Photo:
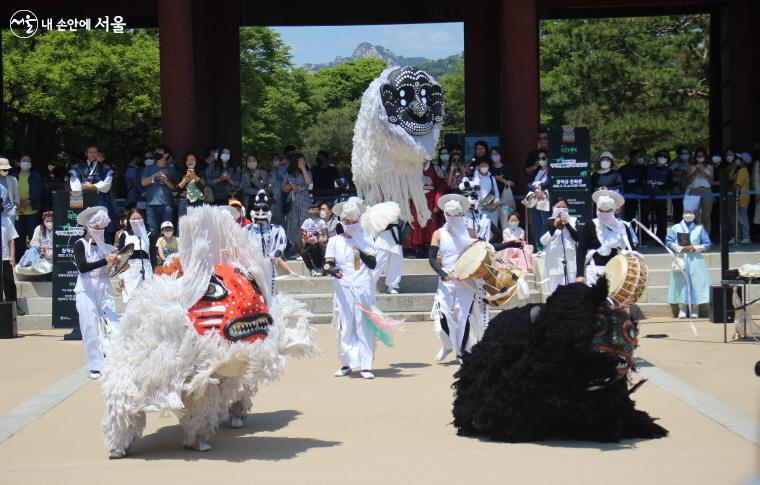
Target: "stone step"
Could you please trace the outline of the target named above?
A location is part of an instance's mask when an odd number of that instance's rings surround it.
[[[52,310],[52,297],[22,297],[18,299],[18,306],[29,315],[38,315],[51,314]],[[120,296],[116,295],[114,298],[117,310],[120,314],[124,309],[124,304]]]

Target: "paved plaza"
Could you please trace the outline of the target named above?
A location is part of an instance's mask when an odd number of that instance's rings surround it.
[[[137,442],[126,459],[109,462],[100,430],[103,402],[98,383],[85,378],[81,342],[62,341],[63,330],[29,331],[20,339],[0,341],[0,377],[4,385],[0,403],[0,484],[115,484],[266,483],[460,484],[464,483],[649,484],[745,484],[760,468],[760,378],[754,375],[754,364],[760,357],[760,345],[742,342],[723,344],[723,327],[698,320],[699,337],[694,337],[685,321],[655,319],[643,322],[640,334],[668,334],[667,339],[640,338],[640,375],[650,379],[634,394],[638,407],[660,418],[660,423],[671,431],[666,439],[612,444],[556,441],[528,444],[505,444],[458,437],[451,425],[452,376],[458,367],[432,362],[438,344],[430,323],[410,324],[397,338],[397,347],[378,349],[375,380],[331,377],[337,365],[333,332],[328,325],[317,325],[322,354],[317,358],[289,361],[283,381],[262,388],[254,401],[254,412],[241,430],[222,428],[211,441],[213,451],[202,453],[181,449],[181,432],[176,419],[150,415],[144,438]]]

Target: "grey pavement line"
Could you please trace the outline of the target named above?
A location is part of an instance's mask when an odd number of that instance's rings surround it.
[[[41,417],[90,381],[87,369],[83,367],[61,379],[28,400],[15,407],[0,417],[0,443],[4,442],[16,433]]]
[[[652,382],[666,392],[670,394],[707,417],[755,445],[760,445],[760,422],[725,402],[711,395],[704,392],[643,359],[637,358],[638,373]]]

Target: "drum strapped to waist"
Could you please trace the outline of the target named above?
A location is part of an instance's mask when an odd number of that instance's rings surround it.
[[[612,258],[605,266],[604,273],[609,281],[609,296],[614,299],[622,305],[627,307],[635,303],[639,300],[646,288],[648,277],[648,267],[642,258],[633,253],[629,253],[625,255],[619,254]]]
[[[129,268],[129,260],[134,252],[134,244],[130,243],[125,245],[122,249],[115,253],[117,257],[117,262],[110,266],[109,271],[109,277],[115,276],[125,271]]]
[[[455,263],[451,275],[462,281],[482,279],[484,283],[484,289],[486,293],[483,298],[490,305],[496,307],[506,304],[517,294],[517,281],[523,276],[523,272],[520,268],[498,267],[494,264],[496,256],[485,241],[476,241],[462,253]]]

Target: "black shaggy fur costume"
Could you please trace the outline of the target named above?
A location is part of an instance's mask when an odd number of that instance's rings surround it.
[[[638,385],[630,389],[626,371],[632,367],[632,352],[635,345],[636,329],[624,309],[617,308],[618,315],[625,315],[629,339],[628,352],[622,351],[621,324],[614,330],[606,311],[611,309],[606,278],[602,278],[594,288],[578,283],[559,287],[544,305],[529,305],[503,312],[491,321],[482,340],[464,358],[463,364],[455,376],[454,424],[459,435],[488,437],[493,440],[512,442],[540,441],[552,438],[608,442],[615,442],[629,438],[659,438],[667,435],[667,431],[645,412],[636,409],[630,395]]]

